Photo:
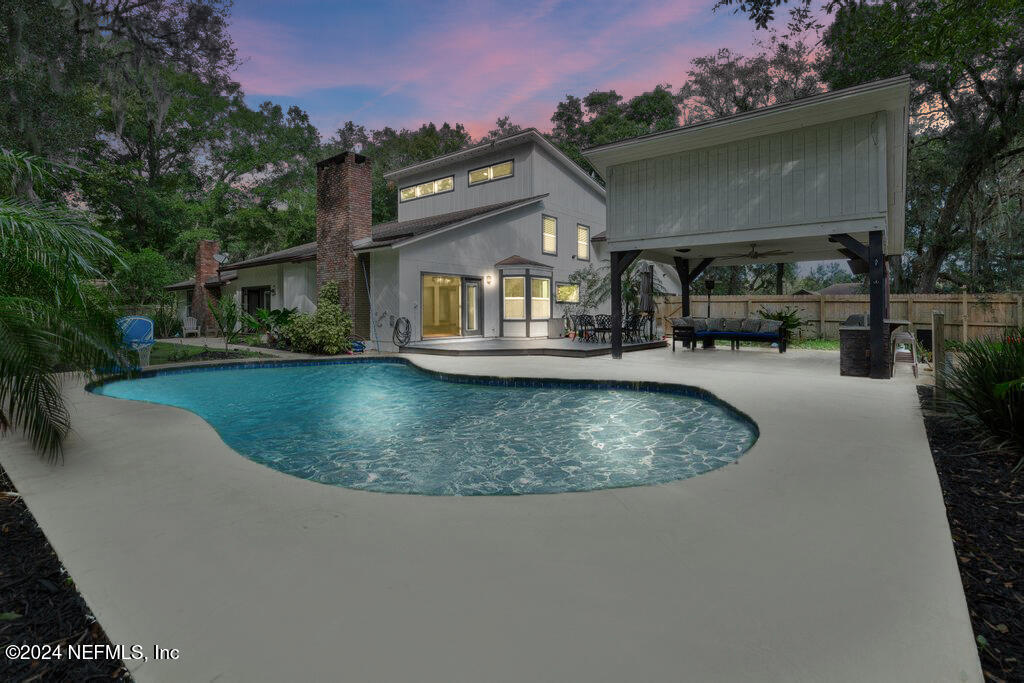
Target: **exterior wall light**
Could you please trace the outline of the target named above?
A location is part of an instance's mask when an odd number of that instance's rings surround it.
[[[486,283],[487,285],[491,285],[492,283],[492,275],[488,274],[487,276],[486,274]]]

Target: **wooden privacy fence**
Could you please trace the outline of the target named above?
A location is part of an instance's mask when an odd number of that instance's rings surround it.
[[[962,294],[890,294],[890,318],[911,320],[911,328],[932,328],[932,311],[937,310],[944,312],[946,338],[960,340],[1001,336],[1008,328],[1024,326],[1021,294]],[[762,307],[773,310],[794,306],[808,323],[799,336],[838,339],[838,327],[852,314],[868,312],[870,298],[866,295],[715,295],[711,297],[711,317],[758,317]],[[680,295],[664,295],[656,298],[657,314],[665,330],[671,329],[667,319],[681,315]],[[708,297],[694,294],[691,300],[691,313],[698,318],[708,315]]]

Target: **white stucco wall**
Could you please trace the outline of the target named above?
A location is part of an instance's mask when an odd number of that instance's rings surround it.
[[[299,312],[308,313],[315,311],[316,307],[316,271],[315,260],[297,263],[286,263],[280,265],[282,281],[282,287],[278,288],[278,295],[279,303],[275,302],[275,308],[296,308]]]

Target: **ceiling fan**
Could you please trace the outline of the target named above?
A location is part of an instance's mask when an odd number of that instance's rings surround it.
[[[792,251],[788,251],[776,249],[772,250],[758,251],[756,243],[751,243],[749,252],[726,254],[717,258],[716,260],[723,260],[744,259],[757,260],[765,258],[792,254]]]

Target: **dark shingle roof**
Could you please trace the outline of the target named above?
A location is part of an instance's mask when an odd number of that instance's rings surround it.
[[[301,261],[315,259],[317,252],[317,244],[315,241],[286,249],[237,262],[224,265],[226,268],[239,269],[279,263]]]
[[[206,287],[215,287],[223,283],[226,283],[237,278],[237,272],[233,270],[221,272],[220,278],[216,277],[209,278],[206,283]],[[195,282],[194,277],[190,279],[169,285],[165,286],[164,289],[170,291],[193,289]]]
[[[603,231],[591,237],[591,242],[602,241],[606,241],[607,237],[606,236],[606,231]]]
[[[390,245],[400,240],[429,233],[473,218],[527,204],[546,197],[546,193],[540,195],[432,216],[404,221],[394,221],[371,226],[371,241],[359,243],[355,250],[361,250]],[[225,265],[234,270],[280,263],[313,260],[317,258],[317,244],[316,241]],[[192,280],[169,286],[165,289],[187,289],[194,285]]]
[[[535,266],[548,269],[552,269],[552,266],[527,259],[518,255],[513,255],[497,262],[494,266]]]
[[[401,240],[426,234],[475,218],[489,214],[506,210],[540,200],[549,195],[547,193],[525,198],[416,219],[397,221],[375,225],[371,229],[371,241],[361,242],[354,246],[355,250],[362,250],[391,245]]]

